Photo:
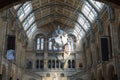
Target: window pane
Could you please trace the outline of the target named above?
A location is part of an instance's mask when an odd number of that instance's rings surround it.
[[[78,20],[78,21],[81,25],[82,26],[83,26],[85,21],[84,22],[83,18],[79,17]]]
[[[44,40],[45,39],[41,38],[41,50],[45,49],[44,48]]]
[[[52,43],[51,40],[50,42],[51,38],[49,38],[49,50],[52,50]]]
[[[26,30],[29,26],[28,22],[24,27],[24,30]]]
[[[37,38],[37,50],[41,49],[40,48],[40,38]]]
[[[97,9],[99,11],[102,9],[104,4],[97,1],[90,0],[91,2]]]
[[[70,39],[71,50],[69,51],[74,51],[74,41],[72,37]]]
[[[32,13],[32,5],[31,5],[31,1],[28,1],[22,5],[17,12],[17,15],[19,17],[19,19],[22,22],[24,20],[24,22],[22,23],[23,27],[26,32],[27,36],[30,38],[32,34],[33,34],[35,31],[37,31],[37,26],[35,22],[32,26],[30,26],[36,20],[34,19],[34,14]],[[17,9],[18,8],[18,6],[15,6],[14,9]],[[30,15],[27,15],[30,14]],[[29,16],[27,17],[27,16]],[[31,12],[31,13],[30,12]],[[25,20],[24,19],[25,19]],[[27,31],[26,30],[27,30]]]
[[[93,7],[87,2],[86,1],[82,8],[82,11],[87,18],[88,16],[88,18],[92,23],[97,15],[95,14],[97,14]]]
[[[62,47],[60,47],[59,50],[62,50]]]
[[[30,25],[34,20],[34,17],[31,17],[28,22],[29,22]]]
[[[31,35],[37,28],[35,23],[28,29],[27,34],[27,35]]]

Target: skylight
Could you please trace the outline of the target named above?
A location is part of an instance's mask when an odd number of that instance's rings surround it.
[[[29,37],[32,35],[35,30],[37,30],[36,23],[34,23],[27,31],[28,38]]]
[[[78,20],[78,21],[81,25],[86,31],[90,28],[90,23],[86,20],[84,16],[80,14]]]
[[[88,19],[92,22],[93,22],[95,18],[97,15],[97,14],[93,7],[87,2],[86,2],[83,4],[82,11],[87,18],[88,16]]]
[[[18,6],[18,5],[13,8],[16,9],[17,13],[17,15],[19,19],[22,24],[23,29],[25,30],[28,37],[30,38],[30,37],[33,33],[33,32],[37,31],[37,26],[35,22],[32,26],[32,24],[35,20],[34,13],[32,13],[32,6],[30,1],[29,1],[25,3],[21,6]]]
[[[75,26],[74,33],[78,33],[77,34],[79,33],[80,37],[84,36],[85,34],[85,33],[81,27],[78,27],[80,26],[76,24]]]
[[[88,1],[86,0],[84,2],[83,6],[82,6],[81,12],[85,15],[79,14],[78,20],[77,21],[80,23],[82,27],[84,28],[85,31],[87,32],[90,29],[90,27],[93,27],[91,26],[91,23],[93,23],[96,18],[98,16],[98,13],[97,12],[100,12],[104,5],[104,4],[96,1],[90,0]],[[81,37],[84,36],[84,34],[85,32],[83,30],[81,31],[81,30],[79,31],[81,35]],[[77,30],[78,29],[77,26],[75,25],[75,30]],[[91,4],[93,4],[91,5]],[[94,5],[92,6],[92,5]],[[88,18],[86,19],[86,18]],[[97,11],[96,10],[97,10]],[[89,20],[89,21],[88,21]]]
[[[97,1],[90,0],[90,1],[95,7],[98,11],[101,11],[102,7],[103,9],[104,4]]]
[[[86,32],[92,27],[91,24],[91,22],[92,24],[98,15],[98,12],[100,12],[104,5],[105,4],[96,1],[90,0],[84,0],[83,7],[82,5],[81,12],[83,13],[80,13],[77,21],[78,21],[80,25],[76,24],[78,25],[75,25],[75,29],[74,33],[78,33],[79,31],[80,35],[81,36],[85,35],[85,31]],[[37,31],[37,26],[35,22],[34,12],[33,14],[32,9],[31,1],[29,1],[25,3],[23,4],[24,5],[20,4],[14,7],[16,9],[17,13],[17,15],[19,19],[22,24],[24,31],[26,31],[27,36],[30,38],[35,31]]]

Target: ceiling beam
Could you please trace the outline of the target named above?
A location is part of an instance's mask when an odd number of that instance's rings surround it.
[[[57,27],[59,25],[62,30],[67,31],[67,30],[72,30],[73,33],[73,30],[74,30],[74,26],[71,26],[71,25],[63,23],[57,20],[54,20],[54,21],[51,20],[50,22],[48,22],[48,24],[43,24],[41,25],[41,22],[40,25],[41,27],[38,27],[39,30],[41,30],[43,28],[44,29],[44,27],[48,27],[48,30],[45,30],[46,32],[45,33],[48,33],[51,34],[53,32],[52,30],[55,30]],[[51,23],[55,23],[55,27],[53,27],[53,25]],[[48,27],[48,25],[51,25],[52,27]],[[51,30],[51,29],[53,29]],[[48,18],[49,19],[49,18]],[[46,20],[47,20],[47,19]],[[46,28],[45,28],[46,29]],[[52,31],[52,32],[51,31]]]
[[[57,25],[61,25],[62,27],[67,27],[68,26],[68,28],[74,28],[74,26],[73,25],[70,25],[63,22],[62,22],[58,20],[54,20],[54,18],[53,19],[50,17],[51,18],[50,21],[48,21],[49,20],[49,18],[45,19],[44,22],[47,21],[47,24],[49,24],[49,23],[53,23],[53,22],[56,23]],[[44,27],[46,25],[46,23],[44,24],[44,23],[38,23],[39,25],[38,25],[38,29]],[[40,26],[39,26],[40,25]]]
[[[71,18],[62,14],[56,13],[58,14],[50,14],[41,18],[39,18],[39,19],[34,21],[27,30],[35,23],[39,23],[38,24],[42,21],[46,20],[48,18],[63,18],[69,21],[71,21],[78,24],[80,26],[77,28],[82,29],[86,34],[87,32],[83,27],[82,25],[81,27],[81,25],[78,21]]]
[[[28,14],[28,15],[23,21],[23,23],[25,19],[32,13],[34,13],[42,9],[47,8],[56,7],[54,6],[62,7],[69,10],[73,12],[74,11],[75,11],[79,14],[83,15],[86,20],[91,24],[90,20],[88,19],[80,9],[77,9],[64,3],[61,4],[57,3],[49,3],[51,4],[47,4],[39,7],[35,9],[31,12]]]
[[[47,24],[52,23],[54,22],[58,25],[60,25],[61,29],[65,31],[70,32],[72,33],[70,34],[74,34],[74,32],[76,36],[81,36],[80,32],[77,32],[79,31],[73,28],[75,27],[68,24],[66,24],[56,20],[53,21],[52,19],[51,22],[50,22]],[[50,30],[46,32],[45,33],[49,34],[53,33],[53,31],[51,32]],[[40,25],[42,24],[38,23],[39,25],[43,26],[47,25],[46,24]],[[50,17],[46,17],[48,18],[52,18],[52,16],[48,16]],[[45,19],[41,21],[46,21],[48,19]],[[75,31],[75,32],[72,31],[76,30]],[[71,22],[72,22],[72,21],[71,20]],[[40,27],[40,29],[41,29],[41,28]],[[67,31],[67,30],[68,30],[69,31]],[[47,32],[48,32],[49,33],[47,33]]]

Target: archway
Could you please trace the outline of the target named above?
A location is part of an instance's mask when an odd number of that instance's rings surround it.
[[[2,67],[2,80],[6,80],[6,68],[4,64]]]
[[[118,80],[117,77],[117,73],[116,75],[115,69],[113,65],[110,65],[108,68],[108,80]]]
[[[10,80],[13,80],[14,78],[14,70],[12,70],[11,73]]]

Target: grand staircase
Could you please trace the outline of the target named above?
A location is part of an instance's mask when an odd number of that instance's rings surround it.
[[[42,76],[41,76],[33,71],[29,70],[25,70],[25,73],[30,76],[36,79],[36,78],[40,80],[42,80]]]

